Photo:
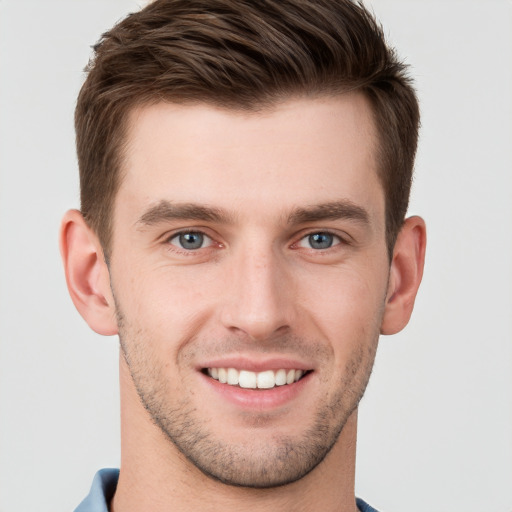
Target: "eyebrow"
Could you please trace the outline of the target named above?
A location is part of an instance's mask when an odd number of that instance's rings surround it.
[[[151,207],[143,213],[135,224],[142,226],[148,226],[179,219],[203,221],[222,223],[232,223],[232,218],[224,211],[220,209],[192,203],[174,203],[167,200],[162,200],[156,205]]]
[[[288,217],[288,224],[298,224],[326,220],[337,220],[342,219],[353,220],[363,224],[370,224],[370,217],[367,211],[363,207],[359,206],[348,200],[340,200],[302,208],[295,209]]]
[[[175,220],[192,220],[230,224],[234,223],[233,217],[224,210],[218,208],[201,205],[194,203],[175,203],[162,199],[159,203],[146,210],[137,221],[135,225],[144,226],[150,226]],[[341,200],[305,207],[300,207],[293,210],[287,218],[287,224],[293,225],[325,220],[333,220],[344,219],[353,220],[365,224],[369,224],[369,214],[365,209],[347,200]]]

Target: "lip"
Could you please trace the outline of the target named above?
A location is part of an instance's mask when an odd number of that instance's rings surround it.
[[[298,398],[312,382],[314,372],[310,372],[305,375],[298,381],[288,385],[279,386],[269,389],[247,389],[236,386],[221,383],[202,372],[198,372],[205,385],[224,401],[225,401],[239,409],[247,411],[270,411],[290,404]],[[300,365],[295,366],[291,365],[289,368],[303,369]],[[222,365],[226,364],[227,360],[223,360]],[[250,368],[258,367],[260,365],[254,365]],[[237,365],[232,365],[229,367],[237,367]],[[287,368],[282,366],[277,365],[280,368]],[[270,369],[268,365],[264,369]],[[252,371],[263,371],[261,370],[249,370]]]
[[[261,358],[233,356],[234,357],[224,357],[207,361],[198,366],[196,370],[201,371],[207,368],[234,368],[238,370],[245,370],[255,372],[262,372],[268,370],[272,370],[276,371],[280,369],[297,369],[305,371],[314,370],[313,366],[304,362],[284,357]]]

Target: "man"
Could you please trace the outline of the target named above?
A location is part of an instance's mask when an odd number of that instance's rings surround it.
[[[79,312],[96,332],[120,337],[121,421],[121,469],[100,471],[79,511],[249,510],[372,511],[371,507],[354,496],[355,449],[358,405],[368,382],[380,334],[395,334],[408,323],[422,274],[425,246],[425,225],[418,216],[405,220],[419,123],[417,101],[404,67],[386,46],[379,26],[363,7],[350,1],[306,0],[243,2],[236,0],[159,0],[120,22],[98,43],[76,109],[77,146],[81,183],[81,211],[69,211],[62,222],[61,247],[70,294]]]

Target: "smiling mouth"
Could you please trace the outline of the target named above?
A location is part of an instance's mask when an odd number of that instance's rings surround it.
[[[291,369],[268,370],[260,372],[256,372],[245,370],[238,370],[234,368],[206,368],[202,372],[221,383],[246,389],[271,389],[278,386],[283,386],[292,384],[298,381],[311,372],[311,370]]]

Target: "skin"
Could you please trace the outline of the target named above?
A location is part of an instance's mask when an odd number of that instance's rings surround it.
[[[386,250],[384,196],[377,174],[375,129],[368,104],[360,94],[347,94],[335,97],[290,100],[260,113],[230,112],[202,104],[189,106],[162,103],[137,109],[131,113],[122,184],[115,199],[110,267],[106,266],[97,236],[89,230],[78,211],[69,211],[62,224],[61,246],[69,289],[76,306],[92,328],[102,334],[119,334],[121,342],[122,454],[120,481],[111,508],[116,512],[136,510],[238,510],[242,506],[261,511],[284,506],[306,511],[355,511],[354,480],[357,407],[370,375],[380,333],[391,334],[402,329],[409,319],[422,274],[425,245],[425,225],[418,216],[407,220],[398,238],[391,263]],[[245,391],[213,381],[203,370],[211,366],[233,366],[240,369],[277,369],[286,365],[308,370],[307,376],[280,395],[273,390]],[[203,243],[194,249],[182,246],[184,231]],[[313,233],[327,241],[328,247],[314,245]]]

